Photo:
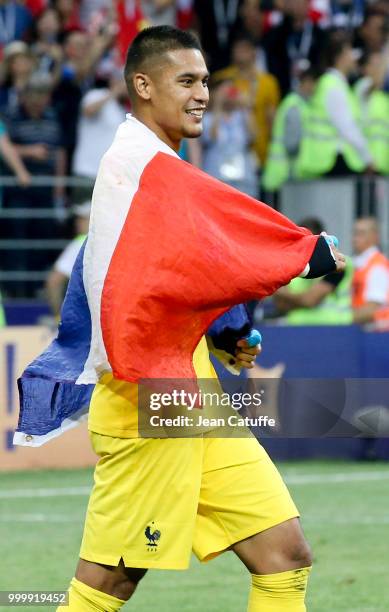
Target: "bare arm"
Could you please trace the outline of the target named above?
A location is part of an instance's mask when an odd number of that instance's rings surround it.
[[[353,322],[358,324],[362,324],[372,322],[374,319],[374,315],[375,313],[381,305],[375,302],[369,302],[358,308],[353,308]]]
[[[123,79],[120,79],[112,84],[109,90],[105,92],[102,90],[99,92],[101,96],[98,100],[93,99],[88,101],[88,95],[84,100],[82,104],[82,114],[87,117],[92,117],[100,112],[100,111],[109,100],[117,99],[124,95],[127,95],[127,91],[125,83]]]
[[[297,308],[313,308],[321,303],[327,296],[333,292],[334,288],[331,284],[323,281],[319,281],[302,293],[293,293],[286,287],[279,289],[274,295],[274,301],[277,307],[281,312],[285,313]]]
[[[42,143],[35,143],[37,144],[23,145],[15,144],[14,146],[17,152],[20,156],[24,158],[24,157],[42,161],[47,159],[49,152],[47,145]]]
[[[13,144],[6,133],[0,139],[0,146],[1,152],[6,162],[10,167],[13,171],[17,177],[19,182],[23,186],[27,186],[31,181],[31,177],[24,164],[17,149]]]
[[[52,269],[49,274],[46,281],[46,291],[47,299],[51,309],[54,316],[59,316],[63,299],[65,287],[68,279],[65,275],[58,271],[54,269]]]
[[[75,66],[76,74],[78,80],[83,81],[92,71],[95,65],[112,42],[114,38],[115,34],[113,26],[109,25],[104,32],[92,38],[90,50],[82,62]]]
[[[82,109],[82,114],[87,117],[92,117],[99,113],[103,107],[110,99],[114,97],[112,92],[108,91],[105,96],[98,100],[90,103],[85,104]]]
[[[55,176],[58,177],[63,177],[66,173],[66,154],[65,149],[58,147],[55,154],[56,155]],[[56,185],[54,190],[55,192],[55,197],[61,198],[64,197],[65,189],[64,185]]]

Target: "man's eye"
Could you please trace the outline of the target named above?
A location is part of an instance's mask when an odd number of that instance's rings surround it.
[[[189,85],[189,87],[192,83],[192,80],[190,79],[185,79],[181,82],[185,85]]]

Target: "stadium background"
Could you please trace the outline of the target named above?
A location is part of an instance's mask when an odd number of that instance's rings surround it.
[[[204,138],[200,143],[185,143],[182,156],[281,210],[296,221],[308,216],[318,217],[330,232],[339,235],[343,252],[352,256],[352,228],[355,218],[372,214],[379,222],[381,251],[389,255],[389,178],[369,162],[359,173],[351,170],[340,175],[319,176],[309,181],[288,180],[274,191],[267,191],[264,179],[274,121],[280,102],[299,86],[302,77],[313,68],[316,80],[323,70],[329,40],[340,31],[348,35],[359,59],[375,56],[382,74],[380,93],[389,97],[389,3],[385,0],[274,0],[202,1],[116,0],[28,0],[0,3],[1,80],[0,85],[0,148],[3,158],[0,180],[0,291],[5,317],[0,329],[0,530],[8,572],[1,575],[0,589],[65,589],[75,565],[94,460],[85,428],[80,427],[40,449],[13,448],[11,441],[17,418],[17,377],[26,365],[50,340],[58,313],[56,299],[66,285],[66,271],[54,280],[50,273],[60,253],[80,231],[77,222],[83,214],[75,207],[89,200],[100,153],[129,108],[120,78],[125,51],[132,37],[147,24],[169,23],[198,31],[211,68],[211,116],[221,109],[233,118],[225,138],[240,157],[224,156]],[[315,551],[316,568],[312,581],[309,610],[380,611],[389,609],[385,575],[387,531],[389,431],[384,426],[371,432],[377,439],[312,436],[263,440],[280,467],[304,516],[305,529]],[[386,379],[388,370],[387,332],[374,324],[322,327],[290,326],[270,301],[255,307],[256,323],[264,335],[264,353],[258,361],[258,375],[266,379],[292,378],[343,379]],[[137,610],[150,610],[158,599],[160,610],[243,610],[247,579],[232,555],[204,567],[194,564],[189,574],[157,572],[139,589]],[[362,61],[351,76],[352,87],[368,82]],[[382,131],[389,157],[389,126],[381,125]],[[236,74],[236,60],[243,65],[243,86]],[[19,152],[25,165],[16,164],[11,153]],[[224,589],[227,574],[232,588]],[[295,419],[305,419],[304,410]],[[35,106],[27,103],[35,96]]]

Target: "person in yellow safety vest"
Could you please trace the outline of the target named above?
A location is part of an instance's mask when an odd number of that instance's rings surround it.
[[[327,63],[329,68],[318,81],[315,92],[310,101],[309,110],[309,129],[305,131],[298,162],[298,172],[305,176],[319,177],[323,175],[340,176],[355,173],[374,170],[373,158],[369,150],[367,141],[360,126],[361,113],[358,101],[347,79],[355,71],[356,61],[355,54],[347,34],[343,32],[336,32],[331,35],[327,48]]]
[[[6,321],[4,309],[2,305],[2,297],[0,292],[0,328],[5,327],[6,325]]]
[[[291,93],[286,96],[277,110],[273,125],[270,149],[262,179],[262,186],[267,191],[276,191],[289,179],[305,178],[298,173],[298,158],[300,150],[300,146],[304,133],[307,128],[308,102],[314,91],[317,76],[312,69],[306,68],[300,75],[297,91]]]
[[[62,304],[67,285],[77,256],[82,245],[87,236],[91,206],[89,201],[73,207],[73,212],[75,216],[75,230],[76,236],[67,246],[56,261],[48,275],[46,282],[46,295],[53,315],[57,318],[59,317]]]
[[[352,265],[348,260],[345,272],[329,274],[322,278],[314,279],[295,278],[288,285],[279,289],[272,297],[280,315],[285,317],[285,323],[292,325],[345,325],[353,323],[353,314],[351,306]],[[300,224],[315,233],[320,233],[324,230],[321,221],[315,218],[305,218]]]
[[[378,173],[385,175],[389,175],[389,94],[383,90],[385,80],[386,66],[386,62],[382,52],[366,53],[361,59],[360,64],[364,77],[358,80],[354,88],[356,94],[360,102],[362,113],[362,120],[364,132],[374,161],[374,165]]]

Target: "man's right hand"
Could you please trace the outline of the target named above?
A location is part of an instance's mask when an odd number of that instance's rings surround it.
[[[331,244],[331,249],[336,261],[336,271],[338,272],[342,272],[345,270],[346,266],[346,259],[344,254],[342,253],[332,245]]]

